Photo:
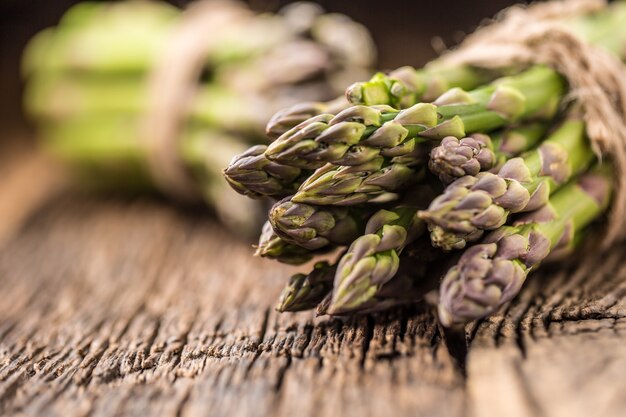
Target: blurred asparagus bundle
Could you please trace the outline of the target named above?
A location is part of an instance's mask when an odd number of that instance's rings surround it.
[[[550,255],[571,252],[584,235],[587,227],[607,209],[615,185],[609,160],[602,165],[596,159],[577,103],[571,100],[565,79],[554,69],[542,65],[503,68],[500,73],[462,66],[446,66],[436,61],[419,70],[406,67],[351,85],[345,93],[353,107],[336,106],[332,103],[305,103],[281,110],[271,119],[266,131],[273,140],[271,145],[253,148],[233,158],[224,173],[232,187],[244,196],[281,198],[270,211],[257,255],[297,265],[341,247],[336,261],[316,263],[311,273],[294,275],[287,284],[276,307],[280,311],[297,311],[317,308],[318,314],[339,315],[374,311],[423,299],[433,280],[440,282],[439,317],[447,327],[490,315],[516,295],[528,274]],[[610,53],[621,54],[626,44],[626,3],[618,2],[585,16],[563,18],[563,23],[578,36]],[[266,250],[270,235],[273,250]]]
[[[261,213],[260,206],[231,192],[222,179],[221,170],[233,154],[242,152],[249,144],[262,142],[265,123],[277,109],[304,100],[325,100],[336,96],[346,83],[365,78],[375,59],[375,49],[366,29],[342,14],[326,14],[314,3],[293,3],[276,14],[254,12],[235,0],[207,0],[195,3],[185,12],[160,1],[135,0],[126,2],[83,2],[69,9],[56,27],[46,29],[34,37],[24,52],[22,70],[26,81],[25,108],[37,124],[44,148],[74,166],[80,178],[93,185],[132,189],[153,187],[155,180],[148,158],[147,140],[142,130],[156,95],[151,78],[158,67],[178,66],[184,62],[168,62],[168,50],[189,48],[190,42],[202,55],[202,74],[189,85],[175,86],[186,95],[182,108],[171,111],[183,113],[182,126],[178,128],[176,152],[195,182],[197,190],[225,223],[244,235],[256,229]],[[190,25],[200,12],[209,16],[210,36],[192,37],[179,45],[174,42],[177,34]]]

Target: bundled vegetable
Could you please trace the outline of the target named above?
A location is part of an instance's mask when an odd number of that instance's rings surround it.
[[[458,325],[493,313],[517,295],[528,274],[552,253],[572,252],[589,225],[603,216],[615,188],[610,161],[596,159],[596,148],[587,135],[582,106],[568,96],[571,86],[558,70],[547,65],[509,65],[487,70],[440,59],[419,70],[406,67],[351,85],[345,93],[350,105],[336,105],[337,101],[299,104],[276,113],[265,130],[272,141],[268,146],[256,147],[235,157],[223,173],[235,190],[248,196],[279,199],[269,213],[269,224],[289,254],[293,245],[314,256],[341,247],[336,261],[316,263],[311,273],[293,275],[284,290],[277,307],[278,311],[298,311],[316,308],[319,314],[339,315],[374,311],[421,300],[434,281],[440,282],[439,317],[444,326]],[[562,18],[560,22],[582,39],[609,53],[623,53],[626,42],[626,3],[618,2],[592,13]]]
[[[600,215],[608,206],[613,186],[610,171],[595,169],[584,174],[555,194],[542,208],[532,212],[508,225],[502,226],[493,232],[480,244],[473,246],[466,250],[457,264],[448,271],[441,285],[441,298],[439,308],[439,316],[442,323],[447,326],[483,317],[494,312],[518,293],[528,274],[553,251],[570,248],[575,242],[574,238],[586,226]]]
[[[25,107],[37,124],[44,148],[73,166],[81,180],[94,185],[135,190],[158,186],[174,196],[188,195],[159,181],[162,166],[154,162],[154,155],[163,145],[153,135],[173,126],[165,154],[173,159],[189,183],[193,200],[202,197],[225,223],[241,234],[257,233],[263,207],[233,193],[223,181],[221,171],[233,155],[263,141],[265,122],[280,108],[304,100],[326,100],[336,96],[346,84],[367,76],[375,58],[375,50],[366,28],[342,15],[325,13],[314,3],[293,3],[276,14],[254,12],[235,0],[205,0],[194,3],[184,12],[160,1],[133,0],[125,3],[83,2],[69,9],[56,27],[44,30],[33,39],[25,50],[22,70],[26,80]],[[299,169],[267,164],[264,168],[272,174],[267,182],[256,178],[260,193],[272,193],[278,175],[291,182],[302,176]],[[176,99],[161,117],[155,117],[153,110],[173,95]],[[180,67],[190,69],[181,79]]]

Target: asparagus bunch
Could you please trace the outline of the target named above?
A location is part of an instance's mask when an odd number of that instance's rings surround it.
[[[554,70],[541,66],[536,66],[517,75],[498,79],[489,85],[467,92],[454,87],[431,104],[419,103],[405,110],[397,111],[388,106],[356,106],[348,108],[337,115],[319,115],[304,122],[287,132],[270,144],[264,153],[266,159],[285,166],[318,170],[303,182],[295,196],[296,201],[314,204],[358,204],[371,200],[385,199],[392,193],[409,184],[424,163],[424,150],[450,135],[461,139],[466,133],[489,132],[520,120],[552,117],[564,91],[564,81]],[[233,163],[225,172],[229,180],[239,173]],[[255,187],[255,180],[248,184],[238,180],[239,190]],[[259,164],[259,176],[263,175],[264,164]]]
[[[600,217],[609,204],[612,185],[608,166],[601,167],[592,150],[577,104],[568,98],[568,87],[557,70],[543,66],[511,68],[488,72],[468,67],[442,67],[437,61],[420,70],[406,67],[350,85],[346,92],[347,102],[306,103],[278,112],[266,127],[271,143],[235,157],[224,173],[227,179],[242,195],[281,198],[268,213],[272,236],[287,248],[296,246],[312,255],[341,248],[337,260],[315,264],[309,273],[295,274],[287,283],[277,307],[278,311],[298,311],[316,308],[318,314],[340,315],[375,311],[418,301],[440,284],[439,316],[444,326],[455,325],[493,313],[516,295],[525,279],[549,253],[571,252],[588,225]],[[626,39],[626,3],[616,3],[597,13],[567,22],[580,36],[612,52],[619,52]]]
[[[505,224],[509,214],[537,210],[546,204],[549,196],[573,176],[587,168],[595,157],[584,134],[584,123],[579,120],[570,120],[565,123],[534,150],[521,157],[509,159],[497,173],[481,172],[474,176],[468,175],[460,178],[448,186],[443,193],[432,202],[428,210],[420,212],[420,217],[428,223],[433,244],[445,250],[462,249],[470,242],[478,240],[486,230],[493,230]]]
[[[56,27],[46,29],[34,38],[24,52],[22,70],[26,83],[24,99],[26,109],[37,124],[44,148],[76,168],[77,177],[84,182],[112,188],[137,190],[153,187],[156,180],[151,168],[142,128],[153,99],[151,77],[157,67],[163,63],[179,34],[201,15],[207,15],[212,30],[209,38],[194,37],[204,55],[202,74],[193,86],[180,85],[189,98],[184,107],[174,155],[190,173],[197,192],[229,227],[243,234],[256,233],[264,213],[263,205],[235,195],[223,181],[221,171],[234,154],[242,154],[250,144],[262,143],[265,123],[280,108],[305,100],[326,100],[336,96],[345,84],[366,77],[375,58],[375,49],[366,29],[346,16],[326,13],[316,4],[296,2],[276,13],[256,13],[236,0],[206,0],[183,11],[160,1],[133,0],[128,2],[83,2],[69,9]],[[284,169],[272,163],[264,166],[272,175],[268,182],[255,177],[259,193],[265,195],[277,187],[274,183],[275,169],[291,183],[301,175],[300,170],[292,167]],[[252,158],[247,153],[240,169],[245,170]]]
[[[481,243],[466,250],[457,264],[448,271],[441,284],[439,311],[439,319],[446,326],[462,323],[489,315],[513,298],[518,293],[528,274],[538,266],[550,253],[572,245],[576,234],[602,213],[608,207],[613,184],[610,171],[606,169],[594,169],[570,183],[550,198],[549,202],[540,209],[526,215],[509,225],[503,226],[493,232]]]

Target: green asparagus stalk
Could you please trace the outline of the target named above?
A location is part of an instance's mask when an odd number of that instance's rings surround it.
[[[575,234],[594,220],[607,208],[612,190],[611,175],[607,169],[593,171],[583,175],[556,193],[544,207],[516,221],[510,226],[503,226],[488,236],[483,243],[467,249],[456,266],[450,269],[440,286],[439,319],[444,326],[451,326],[480,318],[493,313],[516,296],[527,277],[549,253],[563,247],[570,245]]]
[[[315,264],[312,270],[307,274],[296,274],[292,276],[280,295],[276,310],[280,312],[294,312],[307,310],[315,308],[326,296],[332,289],[336,266],[324,261]]]
[[[42,127],[42,132],[46,140],[41,143],[42,148],[50,154],[65,162],[78,173],[77,177],[84,183],[94,188],[104,188],[127,191],[155,190],[148,162],[148,152],[140,140],[140,127],[134,117],[121,115],[107,116],[103,116],[83,118]],[[180,142],[178,151],[183,163],[191,172],[199,193],[203,196],[208,206],[213,208],[220,219],[229,226],[245,235],[249,235],[260,227],[263,211],[261,207],[248,199],[234,193],[223,180],[222,173],[220,168],[226,164],[233,153],[241,152],[247,146],[239,140],[225,132],[203,127],[187,126],[181,133]]]
[[[308,120],[287,132],[269,145],[265,155],[270,159],[286,165],[310,169],[316,169],[328,162],[340,165],[360,165],[382,155],[400,155],[412,151],[417,141],[415,137],[416,133],[436,124],[437,116],[434,105],[418,104],[400,112],[388,106],[356,106],[348,108],[335,116],[324,114]],[[392,118],[393,122],[383,124],[383,120]],[[416,132],[409,132],[410,128]]]
[[[445,138],[430,152],[429,167],[431,172],[439,177],[443,184],[448,184],[461,177],[468,175],[474,176],[483,171],[493,170],[503,165],[508,159],[534,147],[546,131],[547,124],[543,123],[533,123],[526,126],[512,128],[494,134],[493,138],[485,134],[477,133],[461,139],[451,136]]]
[[[489,72],[468,66],[452,67],[443,64],[435,60],[428,64],[425,68],[418,70],[411,67],[401,67],[387,75],[380,73],[375,75],[368,82],[358,82],[349,87],[346,92],[347,99],[353,104],[363,104],[368,105],[387,104],[397,108],[405,108],[419,102],[427,102],[431,101],[451,88],[458,87],[465,89],[472,89],[489,81],[497,76],[496,72]],[[625,35],[623,28],[626,21],[626,7],[624,2],[615,2],[610,6],[590,15],[564,18],[562,22],[565,27],[583,40],[617,54],[622,54]]]
[[[145,113],[149,105],[148,101],[149,97],[145,78],[132,76],[120,76],[113,79],[106,77],[88,76],[72,77],[67,74],[61,75],[53,74],[49,75],[41,74],[27,83],[24,95],[25,110],[31,115],[42,121],[61,123],[94,115],[131,115],[138,118]],[[227,86],[213,83],[209,84],[199,84],[186,113],[188,123],[200,124],[214,128],[244,134],[252,138],[260,139],[263,123],[279,105],[272,97],[268,96],[261,101],[257,95],[251,94],[245,95]]]
[[[349,102],[354,105],[365,105],[369,106],[383,104],[389,105],[395,108],[406,108],[421,102],[429,102],[434,100],[442,94],[452,88],[473,89],[490,81],[496,77],[496,72],[483,70],[469,66],[443,67],[434,61],[424,68],[418,70],[409,66],[400,67],[386,75],[382,73],[375,74],[369,81],[353,83],[346,91],[346,96]]]
[[[362,208],[326,207],[321,207],[292,202],[290,196],[274,204],[269,213],[269,220],[276,234],[289,243],[297,245],[310,250],[316,250],[331,245],[347,245],[359,236],[364,229],[367,216],[372,211]]]
[[[63,19],[54,31],[47,34],[45,41],[26,50],[22,66],[25,75],[31,75],[34,71],[57,72],[70,70],[78,72],[91,71],[101,71],[121,73],[133,73],[142,72],[151,65],[180,15],[179,11],[165,3],[141,1],[135,1],[118,4],[109,3],[98,6],[78,4],[76,12],[72,9],[68,10],[68,19]]]
[[[595,158],[585,134],[583,121],[571,119],[567,121],[535,150],[528,153],[522,157],[513,158],[506,162],[497,174],[486,172],[460,178],[448,186],[442,195],[436,198],[427,210],[420,212],[420,217],[428,223],[432,242],[436,246],[445,250],[462,249],[470,242],[478,240],[486,230],[494,230],[505,224],[509,214],[536,210],[546,204],[551,193],[563,185],[573,176],[587,168]]]

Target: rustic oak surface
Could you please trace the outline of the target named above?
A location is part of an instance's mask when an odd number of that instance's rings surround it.
[[[562,269],[534,275],[521,296],[503,313],[468,329],[469,352],[466,361],[457,339],[449,350],[427,306],[346,320],[315,318],[309,313],[279,315],[271,308],[290,269],[250,257],[251,250],[207,217],[174,208],[164,202],[149,200],[98,199],[77,195],[65,195],[42,207],[0,251],[0,414],[67,416],[320,416],[625,416],[626,410],[626,263],[622,246],[591,264],[588,271],[576,275]]]

